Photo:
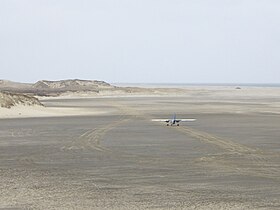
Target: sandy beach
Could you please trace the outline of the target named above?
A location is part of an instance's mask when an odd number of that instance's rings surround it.
[[[239,90],[232,87],[185,87],[185,94],[150,95],[94,96],[79,97],[71,95],[51,98],[39,98],[45,107],[17,107],[9,109],[0,108],[0,183],[0,209],[207,209],[279,209],[280,205],[280,150],[279,140],[280,88],[243,87]],[[152,122],[151,119],[170,118],[174,112],[180,118],[196,118],[197,121],[190,123],[182,123],[178,126],[167,126],[160,122]]]
[[[52,1],[45,0],[37,1],[0,1],[0,161],[0,210],[191,210],[280,210],[280,73],[279,44],[280,1],[233,1],[218,0],[168,1],[130,1],[126,0],[70,1],[66,0]]]
[[[91,115],[99,115],[104,114],[106,113],[105,109],[104,111],[99,110],[91,110],[84,108],[73,108],[69,107],[65,108],[59,107],[51,107],[31,106],[24,106],[20,105],[8,109],[6,108],[0,108],[0,119],[13,118],[25,118],[46,117],[51,117],[66,116],[70,116]]]

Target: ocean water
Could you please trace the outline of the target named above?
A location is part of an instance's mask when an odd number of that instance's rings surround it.
[[[113,83],[113,85],[124,87],[130,87],[128,86],[135,87],[171,87],[169,88],[176,87],[178,88],[183,87],[199,87],[203,86],[212,87],[280,87],[280,82],[279,84],[273,83]]]

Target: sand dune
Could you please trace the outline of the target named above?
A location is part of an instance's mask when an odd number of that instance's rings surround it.
[[[0,92],[0,107],[5,108],[10,108],[14,106],[20,105],[33,106],[43,106],[39,101],[37,98],[23,94],[19,94],[6,92]]]
[[[9,81],[4,80],[0,80],[0,91],[7,91],[13,93],[22,93],[34,96],[54,96],[52,97],[63,96],[80,95],[84,96],[89,95],[89,96],[118,95],[164,95],[171,93],[173,94],[182,93],[186,91],[179,88],[157,88],[129,87],[120,87],[112,85],[103,81],[93,80],[88,80],[72,79],[70,80],[51,81],[43,80],[39,81],[33,84],[29,83],[20,83]]]

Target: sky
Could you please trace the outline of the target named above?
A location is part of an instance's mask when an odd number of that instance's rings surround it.
[[[44,79],[49,80],[72,79],[94,79],[117,83],[280,83],[280,0],[274,0],[74,0],[0,0],[0,79],[4,79],[21,82],[34,82]]]

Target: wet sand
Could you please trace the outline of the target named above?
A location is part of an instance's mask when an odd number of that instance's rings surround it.
[[[275,95],[256,95],[249,97],[245,95],[212,95],[202,93],[177,97],[142,97],[63,99],[42,100],[46,107],[83,108],[100,114],[89,116],[71,116],[13,119],[0,119],[0,208],[21,209],[280,209],[280,148],[279,139],[280,133],[279,98]],[[169,118],[176,111],[178,118],[198,118],[194,123],[181,123],[180,127],[174,126],[170,127],[158,122],[150,122],[154,118]]]

